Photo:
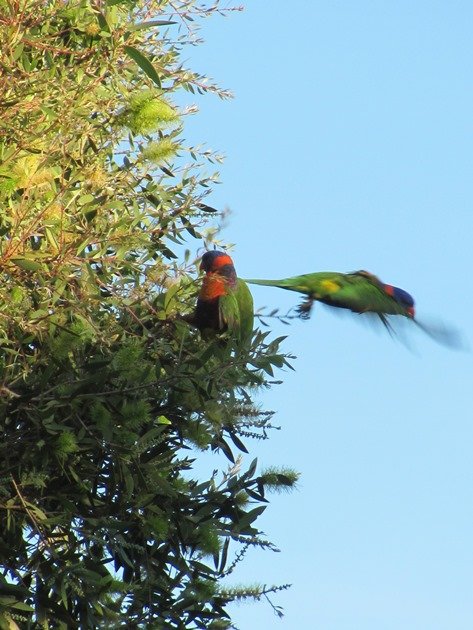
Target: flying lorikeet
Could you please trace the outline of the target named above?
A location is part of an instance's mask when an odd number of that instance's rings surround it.
[[[251,279],[245,281],[251,284],[271,286],[294,291],[307,295],[307,299],[298,307],[298,312],[301,318],[308,318],[314,301],[318,301],[330,306],[350,310],[356,313],[370,313],[376,315],[390,333],[393,329],[388,316],[397,315],[404,316],[424,332],[438,342],[452,348],[461,349],[465,348],[464,341],[458,331],[441,323],[427,324],[419,321],[415,316],[414,299],[409,293],[395,286],[384,283],[374,275],[363,270],[350,273],[328,272],[312,273],[279,280],[269,280]]]
[[[207,251],[201,259],[200,269],[205,272],[194,313],[189,321],[201,331],[212,330],[218,332],[230,331],[235,337],[239,343],[246,344],[251,338],[253,330],[254,311],[252,295],[246,283],[237,277],[236,271],[231,256],[221,251]]]
[[[251,279],[245,281],[251,284],[273,286],[302,293],[308,296],[298,309],[301,317],[308,317],[314,301],[318,301],[330,306],[347,309],[357,313],[375,313],[387,327],[387,315],[401,315],[413,319],[415,314],[413,297],[408,293],[397,287],[383,283],[374,275],[366,271],[361,270],[353,273],[323,272],[302,275],[280,280],[265,280]]]

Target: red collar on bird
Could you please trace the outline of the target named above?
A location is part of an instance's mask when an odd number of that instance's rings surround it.
[[[215,299],[219,297],[227,294],[230,283],[229,279],[215,272],[208,272],[203,279],[201,289],[199,294],[199,298],[206,301]]]

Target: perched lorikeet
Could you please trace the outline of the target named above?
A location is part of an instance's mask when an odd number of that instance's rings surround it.
[[[202,258],[200,268],[205,274],[191,323],[202,331],[211,330],[219,332],[230,331],[240,343],[246,343],[250,341],[253,330],[254,311],[252,295],[246,283],[237,277],[236,271],[231,256],[221,251],[207,251]]]
[[[383,283],[374,275],[366,271],[361,270],[353,273],[323,272],[302,275],[280,280],[264,280],[252,279],[245,281],[251,284],[258,284],[268,286],[273,286],[305,294],[309,297],[300,306],[298,310],[302,317],[308,317],[314,301],[319,301],[329,306],[347,309],[357,313],[375,313],[387,327],[387,315],[401,315],[413,319],[415,314],[413,297],[408,293],[397,287]]]

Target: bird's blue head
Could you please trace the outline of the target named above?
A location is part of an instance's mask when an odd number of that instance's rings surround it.
[[[200,266],[200,270],[207,272],[222,272],[224,267],[234,269],[233,262],[230,256],[224,252],[216,250],[212,250],[205,253],[202,257]]]
[[[413,297],[407,292],[401,288],[390,285],[384,285],[386,293],[394,298],[399,304],[403,306],[411,317],[415,317],[415,303]]]

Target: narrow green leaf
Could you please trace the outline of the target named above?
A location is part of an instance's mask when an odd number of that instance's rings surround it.
[[[245,453],[249,453],[245,445],[244,444],[237,436],[232,430],[230,433],[229,431],[229,435],[231,439],[237,448],[241,451]]]
[[[167,315],[168,313],[169,307],[174,297],[179,289],[179,284],[174,284],[169,288],[164,297],[164,309],[166,312]]]
[[[16,61],[17,61],[23,52],[24,46],[23,42],[22,42],[14,49],[13,56],[13,60]]]
[[[40,108],[41,110],[50,121],[56,119],[57,117],[56,113],[51,108],[46,106],[47,105],[41,105]]]
[[[246,513],[241,519],[238,524],[242,528],[247,526],[251,524],[259,516],[266,510],[267,505],[263,505],[255,508]]]
[[[37,261],[25,258],[21,258],[11,258],[12,263],[26,271],[38,271],[43,269],[43,264]]]
[[[102,32],[109,33],[111,32],[110,27],[106,18],[101,12],[97,12],[97,15],[96,13],[98,23]]]
[[[54,249],[59,250],[59,244],[54,233],[49,227],[45,227],[45,232],[46,238],[48,242]]]
[[[230,540],[231,539],[227,538],[224,544],[222,549],[221,556],[220,564],[218,568],[218,570],[220,573],[224,570],[227,560]]]
[[[23,611],[28,612],[34,612],[34,608],[22,602],[16,602],[9,605],[12,608]]]
[[[218,210],[206,204],[202,203],[198,203],[197,205],[198,209],[204,212],[209,213],[216,213],[219,211]]]
[[[177,23],[176,21],[164,20],[153,20],[149,21],[143,22],[128,26],[130,31],[135,31],[150,28],[161,26],[165,26],[172,25]]]
[[[235,463],[235,459],[232,452],[230,447],[228,444],[223,438],[219,438],[216,444],[217,448],[221,449],[222,451],[225,455],[233,464]]]
[[[137,49],[133,47],[129,46],[125,46],[124,49],[127,54],[145,73],[156,85],[161,88],[161,81],[154,67],[147,57],[141,52]]]

